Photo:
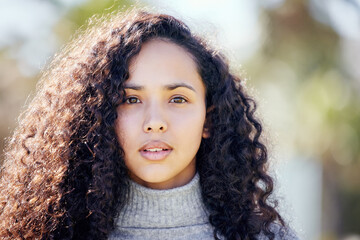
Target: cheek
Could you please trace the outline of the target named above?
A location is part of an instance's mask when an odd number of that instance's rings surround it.
[[[178,136],[190,143],[191,142],[196,142],[200,140],[202,135],[203,127],[205,119],[205,111],[202,111],[198,109],[195,111],[191,111],[182,113],[181,116],[178,115],[172,119],[172,126],[171,127],[176,131]]]
[[[136,119],[137,118],[133,118],[129,115],[123,114],[123,116],[119,116],[116,121],[115,124],[115,130],[118,141],[121,145],[125,152],[125,154],[127,149],[131,148],[132,147],[128,145],[133,142],[134,142],[134,137],[135,139],[137,133],[136,128],[137,130],[137,124],[135,123]]]

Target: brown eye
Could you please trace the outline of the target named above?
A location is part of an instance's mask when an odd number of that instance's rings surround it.
[[[127,98],[125,102],[129,104],[133,104],[141,102],[140,101],[138,98],[134,97],[130,97],[128,98]]]
[[[169,102],[176,103],[186,103],[187,101],[185,98],[181,97],[175,97]]]

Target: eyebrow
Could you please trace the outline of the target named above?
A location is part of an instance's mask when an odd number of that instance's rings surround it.
[[[195,92],[197,91],[191,86],[185,83],[175,83],[173,84],[169,84],[164,86],[163,88],[170,91],[181,87],[187,88]],[[139,91],[144,90],[144,86],[135,85],[131,84],[125,84],[124,88],[126,89],[130,89]]]

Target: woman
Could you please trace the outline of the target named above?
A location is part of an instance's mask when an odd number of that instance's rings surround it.
[[[191,32],[184,23],[168,15],[131,11],[125,16],[115,15],[106,21],[102,20],[76,39],[55,58],[42,77],[35,97],[23,115],[17,129],[8,144],[5,161],[1,172],[0,191],[0,237],[6,239],[118,239],[239,239],[296,239],[268,199],[273,190],[272,178],[266,173],[267,151],[260,139],[262,128],[258,120],[254,117],[255,103],[245,92],[240,78],[232,74],[224,57]],[[172,202],[165,209],[161,208],[163,202]],[[190,204],[178,206],[179,202]]]

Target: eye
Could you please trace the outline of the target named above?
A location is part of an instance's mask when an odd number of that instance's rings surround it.
[[[183,97],[178,96],[173,98],[169,101],[172,103],[185,103],[188,101]]]
[[[127,104],[131,104],[140,103],[140,100],[136,97],[130,97],[125,100],[125,101]]]

